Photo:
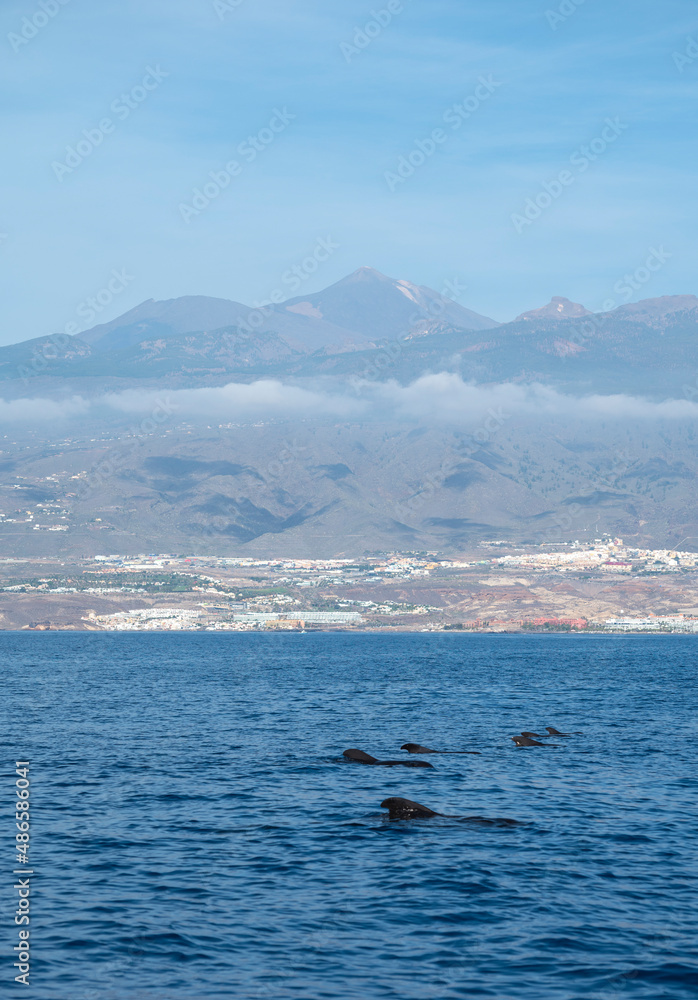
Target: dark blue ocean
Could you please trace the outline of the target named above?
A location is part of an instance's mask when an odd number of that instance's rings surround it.
[[[0,634],[5,749],[3,940],[5,993],[41,1000],[243,1000],[425,1000],[460,997],[505,1000],[681,1000],[698,994],[698,776],[697,759],[698,637],[279,634]],[[13,915],[14,760],[30,760],[32,828],[31,986],[14,984],[11,947],[17,941]],[[399,758],[402,742],[481,750],[481,756],[431,757],[434,770],[372,768],[342,760],[343,749],[356,746],[382,758]],[[451,818],[390,822],[379,803],[390,794],[411,798],[442,813],[516,818],[520,826],[496,828]],[[509,737],[548,725],[585,735],[557,741],[559,749],[517,749]]]

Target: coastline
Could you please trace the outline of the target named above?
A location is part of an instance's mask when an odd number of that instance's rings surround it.
[[[285,629],[249,629],[245,630],[193,628],[187,629],[118,629],[50,626],[43,627],[0,628],[0,633],[14,634],[49,633],[123,635],[164,635],[168,634],[223,635],[310,635],[321,634],[358,635],[398,635],[479,636],[538,636],[561,637],[596,636],[674,636],[697,637],[698,632],[683,630],[659,630],[653,631],[645,629],[632,630],[628,629],[619,630],[585,629],[565,631],[522,629],[516,630],[498,629],[464,630],[437,628],[410,628],[397,626],[353,628],[339,627],[335,628]]]

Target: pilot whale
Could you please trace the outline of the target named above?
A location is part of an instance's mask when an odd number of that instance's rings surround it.
[[[409,753],[429,753],[452,754],[468,754],[479,755],[482,753],[478,751],[445,751],[428,748],[414,743],[405,743],[399,749],[405,750]]]
[[[433,768],[432,764],[423,761],[397,760],[380,760],[358,749],[348,749],[343,752],[343,756],[350,760],[356,761],[364,764],[376,766],[386,766],[390,767],[395,766]]]
[[[478,816],[447,816],[411,800],[400,797],[389,797],[381,802],[381,808],[389,810],[389,820],[396,820],[425,819],[435,817],[440,817],[492,825],[517,825],[518,821],[504,818],[498,818],[490,819]]]
[[[517,747],[542,747],[549,748],[557,746],[553,744],[545,744],[524,735],[520,736],[516,736],[511,738]]]

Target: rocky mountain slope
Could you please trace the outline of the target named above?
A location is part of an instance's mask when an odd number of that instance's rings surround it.
[[[641,546],[694,548],[698,543],[698,508],[695,503],[698,462],[692,425],[675,422],[633,425],[605,422],[582,426],[573,419],[548,421],[509,418],[484,442],[458,428],[408,422],[349,423],[345,421],[263,422],[211,427],[166,423],[140,437],[117,434],[97,440],[91,426],[78,436],[48,445],[37,436],[14,446],[4,441],[7,457],[0,470],[0,555],[168,551],[301,556],[359,555],[368,550],[411,550],[464,551],[483,539],[535,542],[593,539],[605,532]]]
[[[367,549],[429,549],[458,552],[484,538],[541,542],[611,533],[653,547],[698,543],[697,471],[693,416],[685,406],[698,398],[698,298],[666,295],[597,315],[561,298],[499,326],[428,290],[362,268],[323,292],[277,305],[256,315],[238,303],[194,297],[144,305],[79,337],[45,338],[0,349],[2,396],[25,416],[7,428],[0,454],[0,554],[183,551],[301,555],[360,554]],[[457,404],[445,418],[411,404],[413,383],[425,373],[458,373],[438,385],[507,383],[496,421]],[[244,382],[213,405],[194,405],[154,410],[157,419],[144,419],[143,389],[163,390],[220,386]],[[682,402],[679,415],[634,401],[637,417],[585,415],[578,397],[619,394]],[[511,393],[535,382],[570,402],[561,410],[506,408]],[[31,423],[38,399],[69,401],[79,396],[72,420]],[[253,397],[259,379],[275,380],[252,416],[232,407],[235,395]],[[281,382],[299,406],[316,399],[320,410],[273,411]],[[108,394],[129,388],[123,410],[109,409]],[[323,409],[325,396],[347,398],[347,407]],[[352,404],[373,398],[380,403],[362,410]]]
[[[698,297],[687,295],[666,296],[622,306],[609,313],[597,314],[557,296],[547,306],[525,312],[512,322],[499,325],[426,288],[387,278],[368,268],[362,268],[324,291],[278,305],[255,309],[224,300],[192,296],[160,303],[150,300],[113,321],[74,337],[41,338],[0,349],[0,379],[6,399],[27,392],[27,385],[41,382],[41,391],[50,394],[72,391],[95,395],[121,384],[211,385],[269,377],[300,380],[327,377],[346,379],[392,377],[404,384],[427,372],[450,371],[476,383],[513,381],[554,385],[576,393],[637,393],[657,398],[684,397],[698,358]]]

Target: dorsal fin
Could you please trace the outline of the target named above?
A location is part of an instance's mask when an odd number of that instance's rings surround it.
[[[370,764],[377,763],[377,758],[373,757],[365,752],[358,749],[348,749],[343,752],[343,756],[349,759],[358,761],[363,763]]]

